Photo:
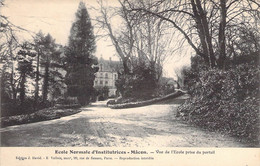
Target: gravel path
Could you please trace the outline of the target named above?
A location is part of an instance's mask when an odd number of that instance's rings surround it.
[[[105,106],[105,102],[97,102],[88,107],[82,109],[80,113],[54,120],[8,127],[0,129],[1,139],[1,146],[11,146],[34,147],[38,146],[42,147],[59,146],[75,146],[108,147],[112,146],[127,147],[145,147],[149,146],[156,147],[241,147],[246,146],[238,142],[233,138],[216,133],[206,131],[189,125],[177,120],[175,117],[177,105],[173,104],[160,104],[147,106],[143,107],[113,110]]]

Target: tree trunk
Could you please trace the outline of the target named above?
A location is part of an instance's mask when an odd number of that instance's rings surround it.
[[[12,98],[16,103],[17,92],[15,87],[14,78],[14,59],[12,49],[12,39],[13,41],[12,37],[11,40],[9,44],[10,54],[10,55],[12,62],[11,70],[10,81],[12,92]]]
[[[201,4],[200,0],[196,0],[196,4],[194,0],[191,0],[192,9],[195,17],[195,20],[197,24],[197,28],[202,46],[203,52],[205,54],[203,57],[207,64],[209,64],[210,67],[215,67],[216,65],[216,60],[213,49],[212,42],[211,38],[212,38],[209,32],[208,22],[207,21],[206,14],[201,5]]]
[[[15,102],[16,100],[16,98],[17,94],[14,81],[14,65],[12,61],[12,66],[10,78],[10,82],[12,91],[12,98]]]
[[[128,61],[130,57],[131,51],[132,48],[130,48],[130,50],[128,54],[124,54],[123,50],[121,49],[120,44],[118,40],[114,34],[113,35],[113,31],[111,25],[108,20],[107,15],[105,10],[104,12],[103,8],[101,11],[103,15],[104,20],[103,25],[104,23],[107,29],[109,34],[109,36],[110,38],[116,50],[116,51],[121,59],[123,63],[124,73],[125,74],[129,74],[130,72],[130,70],[128,66]],[[128,27],[130,31],[130,36],[131,34],[132,35],[132,31],[131,27],[128,21]],[[133,41],[134,42],[132,38],[134,38],[131,36],[131,45],[130,47],[134,46],[133,45]]]
[[[129,74],[130,72],[129,68],[127,62],[128,64],[128,61],[126,57],[124,59],[123,57],[123,62],[124,74]]]
[[[49,65],[48,54],[47,56],[47,60],[45,66],[44,82],[43,85],[43,102],[44,104],[47,100],[48,94],[49,80]]]
[[[220,52],[219,56],[218,63],[219,68],[223,69],[225,68],[226,54],[225,32],[226,22],[226,0],[220,0],[220,17],[219,34],[219,48],[220,46],[219,51],[220,49],[219,54]]]
[[[38,104],[39,92],[39,63],[40,53],[38,49],[37,63],[36,68],[36,77],[35,92],[35,104],[34,102],[35,105],[36,110],[38,108]]]
[[[21,106],[23,106],[25,98],[25,88],[26,76],[24,72],[22,72],[21,75],[20,90],[20,98]]]

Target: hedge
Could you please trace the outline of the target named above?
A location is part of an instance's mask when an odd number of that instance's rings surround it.
[[[260,114],[259,109],[259,105],[260,101],[259,96],[259,88],[260,82],[259,77],[260,71],[258,67],[245,64],[225,71],[224,70],[214,69],[207,71],[203,71],[199,73],[199,78],[198,80],[192,89],[191,98],[178,108],[177,116],[193,124],[215,131],[220,131],[239,138],[242,140],[255,145],[259,145],[259,138],[260,132],[259,118]]]

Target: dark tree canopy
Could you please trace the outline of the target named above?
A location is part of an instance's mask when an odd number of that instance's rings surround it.
[[[78,9],[76,13],[76,19],[71,28],[68,47],[67,46],[65,51],[66,57],[66,68],[67,72],[66,79],[66,83],[68,86],[68,95],[70,96],[77,97],[80,104],[85,105],[89,101],[91,93],[93,92],[93,83],[95,78],[94,74],[98,69],[92,66],[97,65],[97,60],[94,55],[96,48],[95,37],[93,33],[93,29],[90,18],[85,5],[82,1],[81,3],[80,1]]]
[[[93,28],[88,12],[84,3],[80,2],[78,9],[76,13],[76,20],[72,25],[70,32],[69,43],[69,48],[74,54],[75,52],[75,58],[80,58],[82,63],[91,64],[92,62],[91,58],[92,58],[94,53],[95,53],[96,48],[95,37],[93,33]]]
[[[20,90],[19,88],[20,94],[20,101],[22,106],[23,106],[25,98],[26,88],[25,84],[26,82],[27,77],[30,76],[32,77],[33,76],[32,72],[33,74],[32,58],[35,57],[35,53],[34,53],[31,51],[32,49],[31,45],[29,43],[26,42],[21,46],[21,50],[19,50],[18,55],[19,56],[18,59],[19,59],[18,64],[18,70],[20,74],[21,81],[20,82]]]

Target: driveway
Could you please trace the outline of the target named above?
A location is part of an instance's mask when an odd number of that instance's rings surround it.
[[[160,104],[147,106],[143,107],[123,109],[118,109],[114,110],[106,107],[105,102],[97,102],[88,107],[82,108],[82,112],[59,119],[34,123],[8,127],[0,129],[1,139],[1,146],[19,146],[26,147],[77,146],[104,147],[146,147],[148,146],[159,147],[240,147],[246,146],[236,141],[236,139],[216,133],[207,131],[190,125],[176,119],[175,117],[177,104]]]

